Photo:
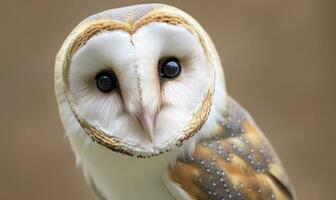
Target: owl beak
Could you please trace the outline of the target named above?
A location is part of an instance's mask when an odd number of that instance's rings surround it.
[[[152,115],[145,111],[146,110],[142,108],[140,112],[137,117],[140,123],[148,137],[148,139],[151,141],[149,142],[153,142],[154,138],[153,134],[154,130],[155,115]]]

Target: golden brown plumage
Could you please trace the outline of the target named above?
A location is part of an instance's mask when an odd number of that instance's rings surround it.
[[[266,138],[253,121],[245,110],[238,105],[233,99],[228,99],[228,105],[221,121],[218,121],[217,125],[214,129],[213,137],[204,139],[197,144],[193,155],[178,159],[176,163],[171,169],[170,173],[171,179],[175,182],[188,194],[195,200],[208,199],[220,200],[221,199],[238,199],[261,200],[272,199],[287,200],[295,198],[293,189],[280,161]]]

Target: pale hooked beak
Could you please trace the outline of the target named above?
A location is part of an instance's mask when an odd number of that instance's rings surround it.
[[[156,115],[157,114],[152,114],[148,112],[142,107],[140,112],[137,116],[138,120],[143,128],[145,133],[146,133],[150,142],[153,142],[154,138],[153,134],[154,130],[154,126]]]

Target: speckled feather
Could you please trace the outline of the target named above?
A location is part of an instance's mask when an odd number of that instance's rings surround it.
[[[197,144],[193,155],[178,159],[176,163],[171,169],[170,173],[171,179],[179,185],[191,198],[196,200],[205,199],[215,200],[230,199],[238,200],[295,199],[293,190],[290,182],[276,154],[266,138],[256,125],[247,112],[237,104],[234,100],[230,98],[225,113],[223,113],[223,118],[219,120],[214,130],[214,137],[203,139]]]

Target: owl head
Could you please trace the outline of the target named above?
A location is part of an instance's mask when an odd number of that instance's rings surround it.
[[[172,150],[189,140],[211,120],[216,103],[221,101],[216,96],[224,97],[225,89],[221,65],[216,51],[212,42],[202,27],[189,15],[173,7],[160,4],[146,4],[110,10],[89,17],[76,26],[64,42],[56,58],[55,73],[56,96],[58,100],[60,114],[68,136],[72,133],[72,128],[78,126],[82,131],[74,134],[82,134],[108,149],[128,155],[134,155],[140,157],[149,157]]]

